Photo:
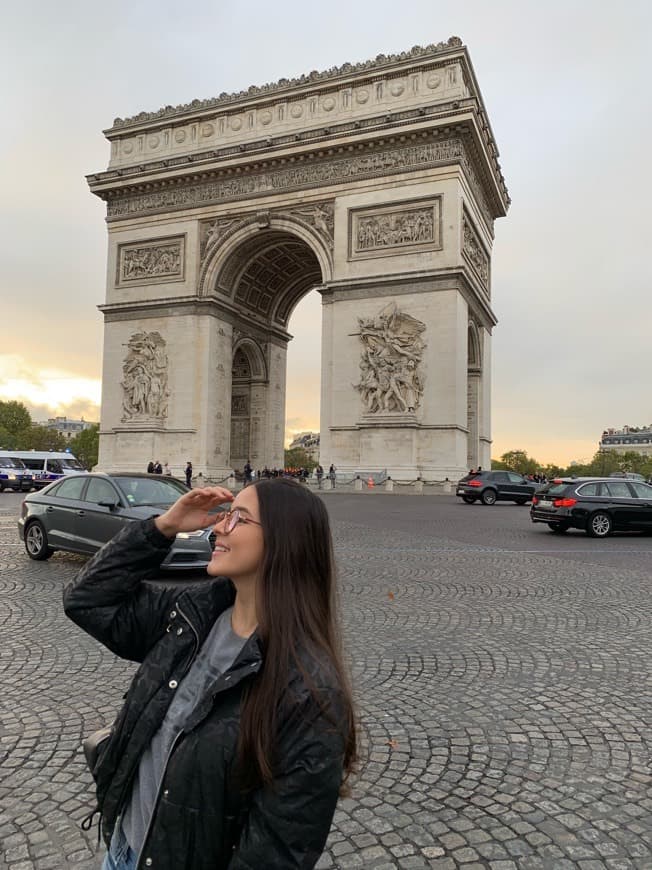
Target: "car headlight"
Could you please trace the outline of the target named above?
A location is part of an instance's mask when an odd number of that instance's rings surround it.
[[[201,537],[207,534],[209,530],[207,529],[198,530],[189,532],[181,532],[177,534],[177,537],[184,539],[196,538]]]

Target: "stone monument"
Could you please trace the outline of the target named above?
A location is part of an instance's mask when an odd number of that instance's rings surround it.
[[[188,459],[209,478],[220,479],[249,459],[254,467],[283,465],[288,320],[297,302],[313,288],[322,295],[321,464],[335,464],[339,472],[385,470],[396,479],[452,480],[470,466],[490,464],[490,341],[496,320],[492,311],[490,263],[494,220],[505,215],[510,204],[495,143],[468,52],[458,38],[441,43],[217,97],[117,120],[105,133],[112,147],[108,170],[88,176],[89,189],[107,203],[109,254],[105,331],[99,468],[142,469],[154,455],[182,468]]]

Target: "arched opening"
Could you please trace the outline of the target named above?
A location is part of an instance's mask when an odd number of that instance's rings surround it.
[[[283,227],[268,226],[259,230],[251,229],[221,257],[210,292],[219,299],[228,300],[228,317],[233,329],[233,348],[231,382],[231,410],[229,463],[232,468],[242,470],[248,460],[255,469],[282,467],[286,423],[287,346],[292,337],[288,328],[291,314],[306,294],[323,282],[322,258],[323,250]],[[318,342],[321,334],[321,319],[308,327],[300,313],[297,324],[302,333],[299,353],[291,355],[299,361],[305,349],[307,327]]]
[[[289,322],[289,329],[293,337],[288,346],[285,433],[287,444],[300,433],[308,432],[315,433],[320,431],[321,385],[322,303],[321,294],[313,290],[308,292],[298,303],[292,312]],[[313,446],[308,451],[316,461],[320,461],[317,449]]]

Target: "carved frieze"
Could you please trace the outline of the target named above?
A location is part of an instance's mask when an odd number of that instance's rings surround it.
[[[166,343],[159,332],[137,332],[132,335],[127,345],[128,350],[123,365],[123,380],[121,384],[123,391],[123,422],[153,419],[160,420],[168,415],[168,359],[166,351]]]
[[[441,249],[441,196],[425,200],[415,200],[378,207],[349,210],[349,258],[354,259],[383,256],[430,250]]]
[[[143,283],[184,280],[185,248],[185,236],[179,236],[118,245],[117,284]]]
[[[463,239],[462,252],[487,290],[489,289],[489,258],[481,242],[478,234],[465,211],[462,224],[463,234]]]
[[[260,171],[222,179],[171,187],[146,193],[134,193],[112,197],[108,203],[108,218],[122,218],[179,208],[196,207],[315,186],[418,170],[452,162],[462,162],[465,158],[464,144],[458,136],[447,139],[428,142],[416,145],[381,149],[354,156],[301,163],[291,168]]]
[[[360,382],[353,387],[360,393],[366,415],[407,414],[413,414],[420,405],[423,394],[423,376],[421,372],[421,361],[425,344],[421,335],[427,327],[424,323],[398,309],[394,301],[386,305],[375,318],[358,318],[359,336],[363,347],[360,364]]]

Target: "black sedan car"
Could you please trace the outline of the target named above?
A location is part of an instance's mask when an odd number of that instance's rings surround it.
[[[27,496],[22,503],[18,526],[19,535],[30,558],[37,560],[48,559],[56,549],[85,554],[92,554],[115,535],[126,523],[159,515],[188,490],[185,484],[175,478],[139,473],[86,473],[65,478]],[[212,528],[179,534],[161,566],[164,569],[194,569],[206,566],[212,557]]]
[[[652,486],[638,480],[607,478],[562,478],[554,480],[542,488],[533,499],[529,515],[534,523],[546,523],[554,533],[565,533],[570,527],[582,530],[592,537],[605,538],[614,531],[629,531],[652,532]]]
[[[537,487],[535,483],[514,472],[504,471],[481,471],[470,473],[458,481],[456,493],[466,504],[471,504],[477,500],[486,505],[492,505],[497,501],[513,501],[522,506],[530,501]]]

